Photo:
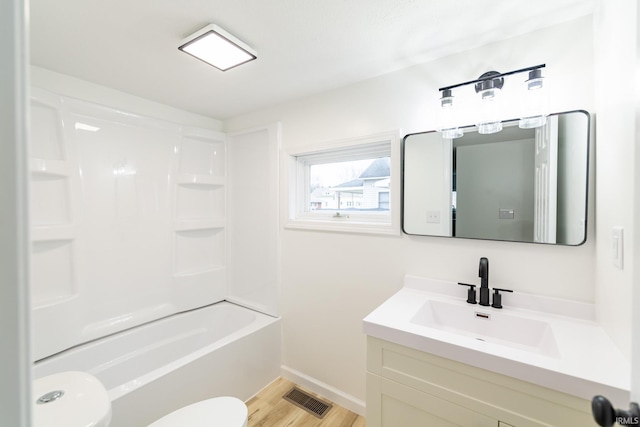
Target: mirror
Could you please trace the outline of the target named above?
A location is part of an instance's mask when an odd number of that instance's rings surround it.
[[[403,140],[402,227],[406,234],[567,245],[581,245],[586,239],[587,200],[590,115],[585,111],[572,111],[550,115],[545,126],[533,129],[519,129],[517,120],[505,121],[501,132],[488,135],[479,134],[474,126],[464,127],[464,137],[444,140],[438,131],[408,134]]]

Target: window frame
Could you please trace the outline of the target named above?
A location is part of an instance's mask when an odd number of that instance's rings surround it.
[[[401,190],[399,132],[395,131],[313,145],[298,147],[286,150],[285,155],[288,166],[287,187],[288,191],[286,215],[283,221],[284,229],[294,229],[356,233],[400,235],[400,194]],[[310,183],[309,168],[313,165],[343,161],[367,159],[388,156],[390,160],[389,212],[377,212],[334,210],[312,211],[305,208],[310,205]]]

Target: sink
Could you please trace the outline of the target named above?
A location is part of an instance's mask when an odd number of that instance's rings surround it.
[[[363,319],[363,330],[369,339],[383,341],[538,385],[589,400],[595,395],[606,393],[619,396],[620,401],[628,401],[631,377],[629,360],[617,347],[601,326],[596,323],[595,304],[520,292],[504,295],[503,309],[467,303],[464,291],[454,282],[406,275],[402,287]]]
[[[516,314],[511,314],[481,306],[430,299],[421,305],[409,322],[419,325],[465,336],[475,339],[553,357],[559,357],[559,352],[551,325],[545,321],[530,318]]]

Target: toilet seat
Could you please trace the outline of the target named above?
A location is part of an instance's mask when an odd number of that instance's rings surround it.
[[[244,402],[234,397],[229,397],[225,396],[204,400],[181,408],[163,417],[149,425],[148,427],[211,427],[215,426],[234,427],[247,427],[248,411]]]

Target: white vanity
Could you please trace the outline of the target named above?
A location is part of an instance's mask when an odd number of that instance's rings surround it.
[[[595,426],[591,413],[591,398],[596,395],[605,395],[624,406],[629,401],[630,365],[595,320],[594,306],[590,304],[520,293],[507,294],[502,297],[502,309],[466,303],[466,290],[455,283],[407,276],[403,288],[364,319],[364,331],[367,335],[367,427],[428,426],[502,427],[551,426]]]

